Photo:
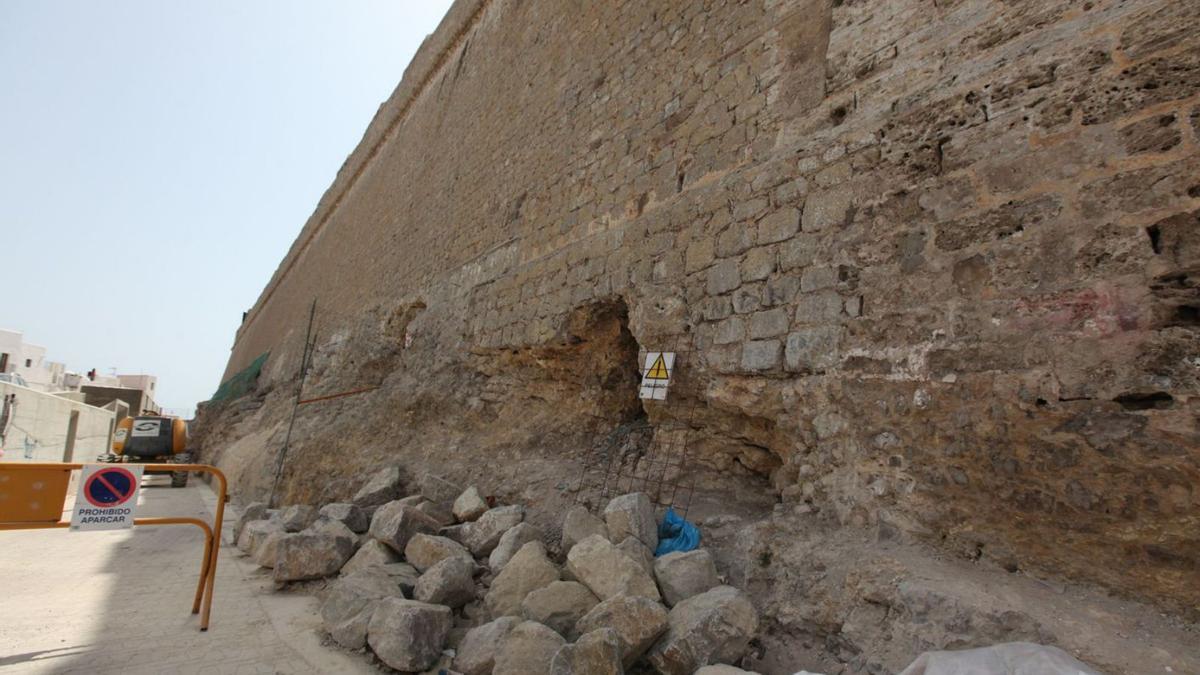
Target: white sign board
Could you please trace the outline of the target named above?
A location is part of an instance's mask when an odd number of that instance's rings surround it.
[[[665,400],[674,366],[675,353],[669,352],[648,352],[645,356],[644,364],[641,370],[642,376],[638,398],[650,400]]]
[[[136,420],[133,422],[131,436],[134,437],[157,437],[161,431],[161,420],[155,419],[149,419],[147,420]]]
[[[70,531],[83,531],[125,529],[133,526],[136,512],[138,492],[144,467],[138,464],[121,465],[93,464],[83,468],[72,514]]]

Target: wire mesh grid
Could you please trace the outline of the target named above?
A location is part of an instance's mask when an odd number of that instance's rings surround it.
[[[574,500],[594,510],[600,509],[613,497],[634,492],[643,492],[662,511],[671,508],[685,518],[690,509],[695,487],[694,473],[690,471],[689,460],[697,403],[695,397],[687,398],[672,393],[687,375],[686,366],[691,353],[683,339],[676,339],[658,349],[640,351],[638,357],[640,389],[644,405],[651,418],[623,425],[615,430],[598,450],[590,455],[582,468]],[[665,367],[667,380],[661,379]]]

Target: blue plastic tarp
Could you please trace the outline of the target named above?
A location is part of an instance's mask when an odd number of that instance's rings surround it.
[[[675,513],[672,508],[668,508],[658,529],[659,542],[654,555],[658,557],[673,552],[684,552],[694,550],[699,547],[701,537],[699,529],[694,525]]]

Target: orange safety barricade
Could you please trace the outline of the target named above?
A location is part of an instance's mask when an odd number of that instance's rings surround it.
[[[6,463],[0,463],[0,531],[13,530],[67,528],[72,524],[68,521],[61,521],[71,472],[86,466],[79,463]],[[223,473],[213,466],[198,464],[141,464],[146,471],[174,472],[183,471],[209,473],[217,479],[219,486],[216,514],[212,526],[202,519],[182,517],[151,517],[134,519],[134,526],[187,524],[199,527],[205,534],[205,549],[192,609],[193,614],[201,613],[200,631],[207,631],[209,624],[225,504],[227,500],[227,482]]]

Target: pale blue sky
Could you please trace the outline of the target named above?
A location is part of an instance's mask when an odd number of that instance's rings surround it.
[[[157,373],[161,405],[188,410],[216,389],[243,311],[249,309],[379,106],[389,96],[425,35],[433,30],[450,5],[450,0],[294,0],[98,1],[0,0],[0,327],[24,331],[26,340],[48,347],[48,359],[67,362],[68,369]]]

